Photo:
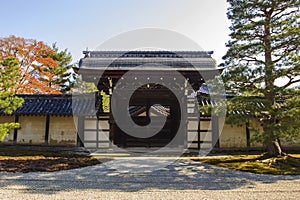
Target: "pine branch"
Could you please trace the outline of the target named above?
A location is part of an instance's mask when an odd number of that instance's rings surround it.
[[[300,83],[300,79],[296,79],[296,80],[292,78],[290,78],[288,83],[283,86],[279,87],[282,88],[287,88],[292,85],[296,83]]]

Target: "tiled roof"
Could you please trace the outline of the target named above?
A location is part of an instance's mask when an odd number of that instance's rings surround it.
[[[130,52],[122,51],[86,51],[83,53],[87,56],[80,60],[80,69],[113,70],[129,70],[133,67],[138,70],[180,70],[184,71],[186,70],[190,71],[201,70],[216,70],[216,62],[211,56],[212,52],[198,51],[128,51]]]
[[[210,93],[209,89],[205,83],[203,83],[199,89],[198,93],[199,92],[203,94],[210,94]]]
[[[170,115],[170,108],[165,106],[158,105],[154,105],[152,106],[151,106],[153,110],[152,111],[154,114],[162,116],[166,116]],[[131,106],[129,107],[129,111],[132,117],[133,116],[137,116],[142,113],[145,112],[146,112],[147,108],[146,106]]]
[[[19,115],[28,114],[33,114],[33,115],[37,114],[41,115],[46,114],[69,115],[70,115],[72,111],[71,106],[72,108],[72,105],[70,95],[20,95],[20,97],[23,97],[25,101],[24,102],[22,106],[18,108],[15,112],[15,114],[21,114]]]
[[[137,58],[140,57],[144,58],[144,57],[148,58],[153,57],[157,57],[178,58],[182,58],[180,57],[191,58],[195,57],[200,58],[207,57],[209,58],[212,53],[213,55],[213,51],[168,51],[160,50],[156,51],[154,50],[152,51],[83,51],[83,52],[86,56],[87,57],[92,57],[101,58],[99,57],[107,58],[111,57],[116,58],[120,57],[125,58],[133,57]]]
[[[70,94],[65,94],[51,95],[41,94],[35,95],[17,95],[24,98],[24,102],[22,106],[17,109],[13,114],[24,115],[48,115],[46,114],[53,115],[72,115],[73,113],[79,115],[91,114],[95,113],[94,108],[95,110],[95,101],[94,94],[88,95],[81,95],[85,97],[75,97]]]
[[[89,94],[79,95],[64,94],[46,95],[48,94],[26,95],[17,95],[20,97],[24,98],[24,102],[22,106],[17,109],[13,114],[22,115],[63,115],[67,116],[76,115],[96,115],[95,104],[95,96],[94,92]],[[129,112],[133,115],[137,115],[140,113],[145,111],[145,106],[130,106]],[[164,115],[168,115],[169,110],[163,107],[155,106],[155,111]]]
[[[37,95],[17,95],[25,99],[25,101],[22,106],[17,109],[13,114],[22,115],[66,115],[70,116],[74,114],[75,115],[96,115],[95,104],[95,93],[89,93],[91,94],[79,95],[64,94],[50,95],[41,94]],[[197,99],[198,97],[199,106],[216,105],[219,103],[211,101],[208,96],[199,96],[198,94]],[[130,106],[129,112],[133,115],[139,115],[140,113],[145,111],[145,106]],[[168,116],[170,112],[168,108],[163,106],[153,106],[154,111],[162,115]],[[264,104],[262,100],[262,102],[257,102],[257,106],[262,109],[264,108]],[[245,112],[236,110],[227,114],[237,114]],[[276,106],[282,106],[284,102],[278,101]],[[261,99],[258,97],[252,97],[254,98]]]

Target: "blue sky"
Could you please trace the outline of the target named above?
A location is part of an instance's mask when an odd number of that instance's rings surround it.
[[[92,50],[108,39],[123,32],[129,31],[134,29],[150,27],[166,29],[175,31],[188,37],[196,42],[205,50],[212,50],[215,52],[213,56],[220,64],[221,58],[226,52],[225,44],[228,40],[229,29],[228,28],[230,24],[226,17],[227,7],[226,0],[84,0],[1,0],[0,25],[1,25],[0,36],[5,37],[10,35],[14,35],[26,38],[33,38],[51,44],[56,42],[61,49],[67,48],[72,53],[74,61],[79,60],[82,56],[82,51],[88,48]]]

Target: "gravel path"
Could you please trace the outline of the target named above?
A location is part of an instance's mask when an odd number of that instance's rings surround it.
[[[183,159],[175,160],[171,158],[117,158],[104,164],[77,169],[55,172],[14,173],[0,172],[0,199],[75,199],[299,199],[300,193],[300,176],[288,176],[260,175],[249,173],[235,171],[197,162],[187,159]]]

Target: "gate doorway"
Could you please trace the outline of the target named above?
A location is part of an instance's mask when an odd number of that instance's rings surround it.
[[[130,112],[130,116],[134,123],[139,126],[147,126],[151,123],[151,128],[149,129],[145,128],[136,135],[134,136],[129,132],[122,130],[114,121],[111,125],[111,129],[113,144],[123,148],[139,147],[143,148],[162,147],[168,146],[171,147],[175,147],[184,146],[185,141],[183,131],[179,129],[185,127],[180,126],[181,120],[181,106],[176,97],[168,88],[160,85],[158,90],[156,85],[154,89],[142,87],[134,92],[130,100],[129,110]],[[153,128],[161,131],[152,136],[151,135]],[[165,123],[162,127],[160,122],[165,120]]]

